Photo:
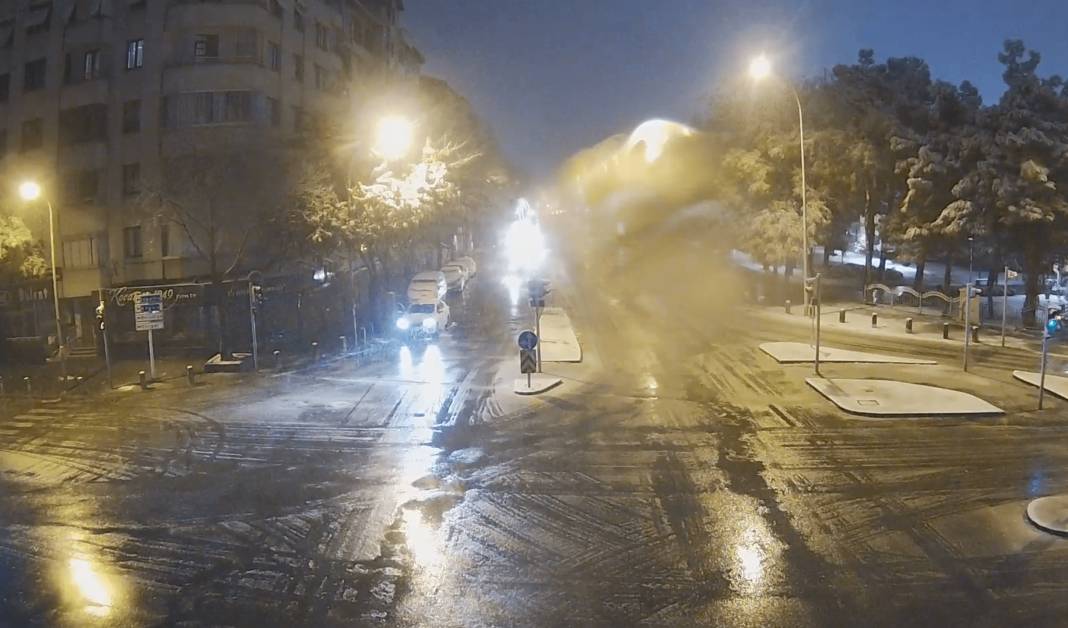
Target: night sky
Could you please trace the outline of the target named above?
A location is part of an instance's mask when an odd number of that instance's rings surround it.
[[[733,73],[743,72],[751,55],[764,50],[779,63],[777,70],[793,78],[818,75],[836,63],[853,62],[860,47],[874,48],[879,61],[888,56],[917,55],[927,60],[935,77],[955,82],[967,79],[978,85],[986,102],[995,102],[1003,90],[996,56],[1005,37],[1021,38],[1044,56],[1040,74],[1068,74],[1068,8],[1063,0],[898,0],[879,2],[856,0],[815,0],[804,2],[757,0],[406,0],[405,25],[427,60],[424,72],[444,78],[465,94],[494,130],[509,158],[529,175],[547,175],[568,155],[609,135],[628,130],[647,117],[664,117],[690,122],[705,97]]]

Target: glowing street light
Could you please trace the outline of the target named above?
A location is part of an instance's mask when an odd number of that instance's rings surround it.
[[[410,149],[413,143],[414,127],[412,122],[404,116],[396,115],[389,115],[379,120],[376,130],[375,143],[372,150],[379,156],[390,161],[403,157]]]
[[[33,181],[24,181],[19,187],[19,194],[22,199],[28,201],[33,201],[38,199],[41,194],[41,189],[40,185]]]
[[[801,192],[802,210],[802,238],[803,288],[804,310],[807,316],[810,312],[810,296],[807,288],[809,276],[809,250],[807,234],[807,217],[805,157],[803,111],[798,92],[793,86],[787,83],[787,85],[794,96],[798,112],[800,140]],[[772,72],[771,62],[766,55],[760,54],[750,62],[749,71],[750,77],[755,81],[761,81],[771,76]]]
[[[59,305],[55,242],[54,212],[51,202],[45,198],[49,214],[49,228],[51,260],[52,287],[57,339],[62,375],[66,383],[66,371],[64,337]],[[36,181],[28,180],[20,184],[18,189],[20,197],[29,203],[42,197],[42,188]]]
[[[763,80],[771,74],[771,64],[766,55],[760,54],[752,60],[749,67],[750,77],[757,81]]]

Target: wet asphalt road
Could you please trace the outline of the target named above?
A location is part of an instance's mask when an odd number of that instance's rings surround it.
[[[579,265],[556,269],[553,301],[569,310],[585,348],[584,364],[548,366],[566,380],[559,392],[530,402],[510,395],[513,334],[528,324],[525,308],[513,308],[490,270],[452,303],[457,325],[432,346],[397,349],[370,366],[343,362],[281,376],[218,378],[192,391],[180,386],[18,411],[0,424],[0,625],[395,625],[399,626],[594,625],[1059,625],[1068,609],[1068,540],[1039,534],[1026,523],[1022,509],[1030,497],[1068,491],[1065,405],[1041,414],[1026,411],[1028,391],[1002,376],[1006,368],[1025,365],[1028,355],[989,355],[958,386],[1004,401],[1006,417],[972,419],[861,421],[834,411],[804,385],[805,367],[779,367],[756,349],[761,340],[805,339],[802,328],[779,328],[719,298],[695,299],[687,282],[632,277],[640,289],[608,289]],[[911,352],[922,347],[829,331],[829,339],[847,348]],[[872,367],[861,376],[893,375],[916,381],[955,377],[950,368]],[[923,349],[948,362],[954,352]]]

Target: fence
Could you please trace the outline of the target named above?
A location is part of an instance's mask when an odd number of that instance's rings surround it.
[[[932,291],[920,292],[908,286],[889,286],[885,284],[877,283],[865,286],[865,296],[870,296],[872,304],[886,303],[891,307],[916,308],[916,313],[947,316],[954,312],[960,312],[961,297],[951,297],[940,291]],[[980,294],[974,298],[978,300],[977,324],[1000,326],[1006,301],[1002,294],[986,295]],[[1023,329],[1024,295],[1013,295],[1010,287],[1005,319],[1009,329]],[[1044,326],[1049,308],[1058,308],[1063,310],[1068,303],[1062,295],[1046,295],[1040,294],[1035,314],[1036,326]],[[998,290],[1003,290],[1005,286],[999,285]]]

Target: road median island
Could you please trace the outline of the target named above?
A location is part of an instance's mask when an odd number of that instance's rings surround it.
[[[539,348],[542,362],[581,362],[583,358],[581,347],[569,317],[563,308],[555,307],[548,307],[543,309],[540,321],[540,327]]]
[[[1068,377],[1046,374],[1044,385],[1045,390],[1057,397],[1068,400]],[[1014,370],[1012,374],[1015,379],[1037,387],[1039,386],[1041,377],[1040,373],[1018,370]]]
[[[870,353],[820,346],[820,361],[830,363],[866,363],[891,364],[934,365],[935,361],[931,360],[901,357],[883,354]],[[815,348],[811,344],[799,342],[768,342],[760,344],[759,348],[780,363],[787,364],[813,362],[815,355]]]
[[[986,415],[1004,414],[1003,410],[971,394],[933,386],[878,379],[830,379],[811,377],[804,380],[814,389],[844,411],[862,416],[881,417]]]

